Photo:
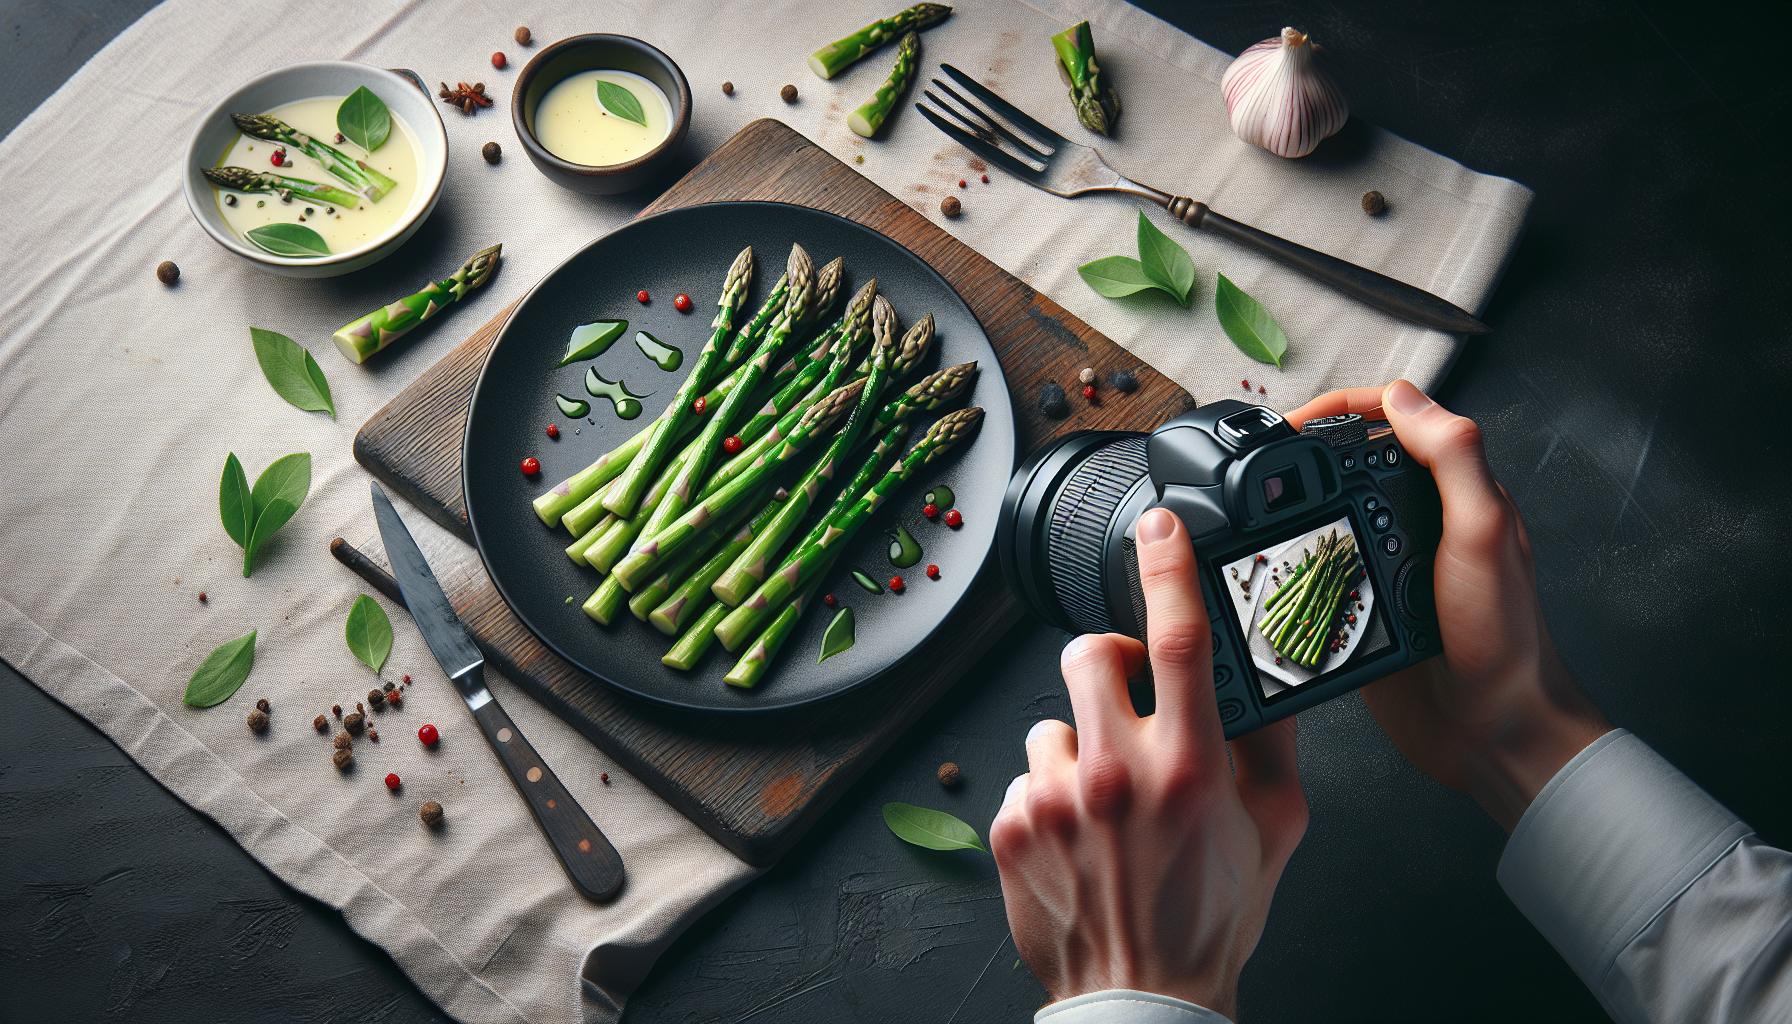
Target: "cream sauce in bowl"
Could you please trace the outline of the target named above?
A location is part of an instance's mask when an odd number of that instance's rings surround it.
[[[336,143],[336,113],[345,96],[325,96],[296,101],[265,111],[298,131],[325,142],[349,156],[360,159],[398,183],[376,203],[362,197],[352,209],[294,196],[288,203],[272,193],[244,193],[213,187],[214,199],[226,224],[249,245],[246,232],[274,222],[301,223],[321,235],[333,256],[350,253],[378,244],[406,223],[417,201],[421,147],[416,136],[395,110],[390,112],[392,129],[386,141],[370,155],[350,141]],[[233,166],[295,178],[352,192],[353,187],[329,173],[314,159],[298,148],[238,134],[216,166]],[[284,148],[283,166],[271,164],[273,153]],[[235,197],[233,205],[225,197]]]
[[[626,71],[592,70],[576,73],[555,84],[543,95],[535,113],[534,134],[544,148],[564,161],[589,166],[608,166],[630,162],[651,152],[672,133],[673,110],[666,94],[647,78]],[[605,110],[597,97],[600,80],[624,88],[637,99],[646,122],[644,126]]]

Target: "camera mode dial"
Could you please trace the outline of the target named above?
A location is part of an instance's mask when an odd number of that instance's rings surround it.
[[[1307,420],[1301,429],[1300,434],[1317,437],[1334,450],[1357,447],[1367,441],[1367,430],[1363,416],[1353,413],[1322,417]]]

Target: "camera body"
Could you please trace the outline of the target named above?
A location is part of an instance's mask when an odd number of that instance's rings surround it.
[[[1161,505],[1180,517],[1194,542],[1199,580],[1213,632],[1214,683],[1225,736],[1231,739],[1435,655],[1441,651],[1434,601],[1433,560],[1441,534],[1441,505],[1430,472],[1409,459],[1388,425],[1351,414],[1309,421],[1299,433],[1271,408],[1223,400],[1185,414],[1150,432],[1088,432],[1068,436],[1027,460],[1011,480],[997,533],[1002,567],[1015,593],[1034,613],[1071,632],[1117,632],[1144,639],[1146,611],[1139,583],[1135,530],[1139,515]]]

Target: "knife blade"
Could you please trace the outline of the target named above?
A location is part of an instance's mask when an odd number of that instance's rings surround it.
[[[371,483],[371,496],[382,540],[405,603],[434,656],[461,696],[549,841],[576,889],[591,900],[604,900],[616,894],[624,879],[623,863],[617,851],[504,712],[483,681],[484,658],[452,606],[407,527],[378,483]]]

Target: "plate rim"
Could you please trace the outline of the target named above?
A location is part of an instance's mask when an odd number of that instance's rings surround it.
[[[543,633],[514,603],[497,574],[492,572],[469,492],[468,453],[474,425],[474,409],[484,389],[488,370],[520,311],[548,281],[574,260],[619,231],[664,217],[712,207],[765,207],[791,209],[826,218],[877,237],[911,257],[949,293],[963,305],[994,359],[995,380],[1009,400],[1001,425],[1011,438],[1010,474],[1019,455],[1012,396],[996,349],[976,311],[938,269],[909,247],[874,228],[830,211],[774,200],[725,200],[667,209],[629,219],[578,247],[540,276],[514,304],[481,361],[468,401],[460,448],[462,500],[472,541],[482,569],[508,610],[541,644],[570,666],[618,694],[656,706],[713,716],[766,715],[806,708],[851,694],[896,672],[948,622],[988,569],[996,542],[993,534],[971,581],[950,609],[924,634],[918,637],[904,654],[885,667],[831,691],[777,703],[731,707],[691,704],[641,691],[593,670]],[[977,437],[993,423],[987,409]],[[979,378],[987,368],[979,366]]]

